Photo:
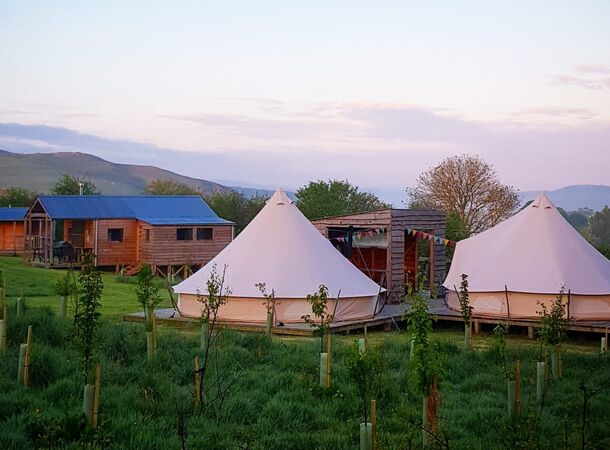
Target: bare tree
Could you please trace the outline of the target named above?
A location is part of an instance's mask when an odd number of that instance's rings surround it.
[[[464,154],[447,158],[433,168],[421,174],[418,179],[416,187],[408,190],[411,207],[417,207],[435,209],[442,209],[457,214],[460,220],[464,225],[468,234],[478,233],[497,224],[511,215],[519,205],[519,200],[517,192],[514,187],[502,183],[498,178],[493,166],[483,160],[478,156]]]

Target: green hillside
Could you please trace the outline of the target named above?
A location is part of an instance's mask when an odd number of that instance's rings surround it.
[[[140,194],[153,179],[170,179],[187,185],[206,193],[214,191],[227,191],[231,188],[212,182],[183,176],[170,171],[151,166],[120,164],[111,163],[93,155],[77,152],[42,153],[26,154],[13,153],[0,150],[0,188],[13,186],[26,188],[41,193],[48,193],[57,180],[64,174],[81,177],[93,182],[101,194],[116,195]]]

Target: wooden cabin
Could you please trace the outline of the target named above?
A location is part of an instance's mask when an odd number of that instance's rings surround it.
[[[24,257],[30,264],[48,267],[67,266],[81,261],[84,253],[95,253],[97,267],[127,268],[127,274],[136,273],[142,264],[147,263],[164,273],[180,268],[197,268],[207,263],[232,241],[234,224],[217,216],[200,196],[106,196],[102,195],[82,196],[40,195],[27,213],[25,220],[25,246]]]
[[[394,302],[403,297],[408,286],[417,287],[423,280],[426,286],[437,292],[446,274],[445,212],[434,210],[389,209],[323,218],[311,222],[340,251],[367,275],[387,289],[389,299]]]
[[[5,255],[14,255],[21,254],[23,250],[24,238],[24,218],[29,208],[13,207],[0,207],[0,254]]]

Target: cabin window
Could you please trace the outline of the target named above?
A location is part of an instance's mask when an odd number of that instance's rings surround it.
[[[193,239],[193,229],[191,228],[177,228],[176,231],[176,239],[180,241],[191,240]]]
[[[197,240],[212,240],[213,238],[213,233],[212,228],[197,228]]]
[[[116,228],[112,229],[108,229],[108,242],[123,242],[123,229],[121,228]]]

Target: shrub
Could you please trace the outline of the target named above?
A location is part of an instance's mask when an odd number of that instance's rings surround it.
[[[39,344],[33,344],[32,349],[30,363],[29,381],[31,386],[40,387],[45,387],[54,382],[58,379],[63,376],[64,370],[63,356],[61,352],[54,348]]]

